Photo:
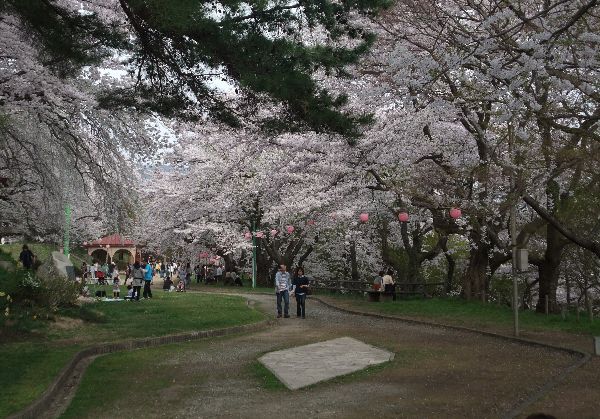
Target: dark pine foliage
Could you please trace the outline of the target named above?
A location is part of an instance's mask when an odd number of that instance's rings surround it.
[[[96,15],[83,15],[63,7],[55,0],[6,0],[0,4],[0,16],[10,13],[17,16],[39,49],[41,61],[63,76],[71,75],[79,66],[96,63],[113,50],[131,53],[133,66],[136,70],[137,81],[135,88],[106,92],[98,99],[102,107],[132,107],[142,111],[156,111],[172,117],[198,118],[207,114],[234,127],[253,120],[269,130],[311,130],[336,133],[351,137],[357,136],[361,125],[370,122],[370,116],[352,114],[342,110],[347,98],[319,88],[315,80],[316,73],[345,77],[345,67],[355,62],[366,52],[373,41],[373,36],[351,22],[351,14],[375,14],[391,0],[262,0],[246,2],[235,0],[208,1],[190,0],[119,0],[121,10],[112,22],[100,20]],[[215,73],[228,81],[237,93],[235,99],[215,89]],[[279,111],[257,121],[258,110],[266,105]]]

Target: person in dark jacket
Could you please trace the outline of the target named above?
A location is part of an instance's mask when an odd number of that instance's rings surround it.
[[[292,284],[292,292],[295,296],[297,305],[297,317],[305,318],[305,305],[306,297],[309,287],[309,282],[308,278],[304,274],[304,269],[301,267],[297,267],[294,278]]]
[[[23,265],[25,269],[31,269],[33,266],[35,257],[31,250],[30,250],[26,244],[24,244],[22,248],[22,252],[20,254],[19,259]]]

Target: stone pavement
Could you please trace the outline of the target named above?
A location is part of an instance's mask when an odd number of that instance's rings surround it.
[[[322,381],[361,370],[369,366],[383,363],[393,359],[394,354],[359,341],[349,337],[343,337],[335,339],[268,353],[261,357],[259,361],[278,377],[289,389],[294,390]]]

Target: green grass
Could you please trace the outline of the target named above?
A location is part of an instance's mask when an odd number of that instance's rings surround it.
[[[499,326],[509,328],[513,326],[513,313],[511,308],[477,301],[468,301],[460,299],[443,298],[423,299],[401,299],[395,302],[369,303],[362,298],[339,296],[332,297],[351,301],[353,306],[390,315],[424,318],[442,323],[448,323],[467,327],[482,328]],[[570,313],[564,321],[560,315],[552,314],[548,316],[530,311],[519,311],[520,327],[525,330],[538,331],[547,330],[589,335],[600,336],[600,318],[591,323],[585,313],[580,313],[580,318],[578,322],[574,313]]]
[[[53,244],[41,243],[27,243],[28,247],[33,253],[39,261],[43,262],[50,259],[52,251],[58,250],[57,246]],[[22,250],[23,243],[12,243],[3,245],[0,248],[3,252],[8,253],[14,260],[19,261],[19,256]]]
[[[97,317],[103,320],[90,324],[86,324],[82,329],[65,331],[54,331],[53,338],[68,338],[77,337],[83,340],[92,342],[109,341],[177,333],[192,330],[200,330],[233,326],[239,324],[255,322],[263,318],[261,313],[246,306],[245,300],[236,296],[211,295],[190,293],[167,293],[155,288],[153,294],[154,298],[137,302],[124,301],[118,302],[99,302],[88,308],[98,311]],[[78,317],[79,313],[65,312],[65,314]],[[106,286],[107,294],[112,294],[111,287]]]
[[[66,310],[61,313],[72,317],[84,317],[92,322],[73,322],[73,327],[63,328],[51,327],[50,323],[37,320],[37,333],[25,337],[23,341],[0,345],[0,354],[2,361],[0,377],[0,418],[25,407],[41,394],[77,350],[97,343],[178,333],[194,330],[206,330],[256,322],[264,318],[263,314],[252,308],[247,306],[244,299],[236,296],[207,295],[188,293],[164,293],[159,290],[153,290],[155,298],[138,302],[100,302],[87,305],[81,314],[77,309]]]
[[[63,367],[80,348],[76,345],[61,347],[50,347],[46,344],[16,343],[18,344],[0,345],[0,357],[1,361],[0,378],[0,417],[5,417],[25,407],[41,395]]]
[[[157,360],[172,354],[182,349],[174,345],[165,345],[164,347],[116,353],[100,357],[93,361],[87,369],[75,396],[68,408],[61,418],[75,418],[88,417],[90,412],[96,410],[102,410],[104,405],[111,405],[125,394],[132,394],[131,403],[143,403],[144,394],[150,393],[158,388],[166,387],[168,383],[161,369],[153,367]]]
[[[287,389],[283,383],[267,368],[263,364],[258,361],[253,361],[248,365],[247,369],[249,374],[257,380],[262,388],[272,391],[285,390]]]
[[[93,257],[89,256],[86,249],[82,247],[74,248],[70,250],[71,255],[76,257],[72,257],[73,265],[79,267],[81,266],[81,262],[84,261],[89,265],[93,262]]]

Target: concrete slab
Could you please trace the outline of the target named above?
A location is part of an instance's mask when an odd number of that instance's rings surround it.
[[[394,354],[390,352],[364,343],[348,336],[331,340],[268,353],[262,356],[259,361],[266,367],[283,383],[291,390],[298,389],[322,381],[361,370],[369,366],[380,364],[393,359]]]

